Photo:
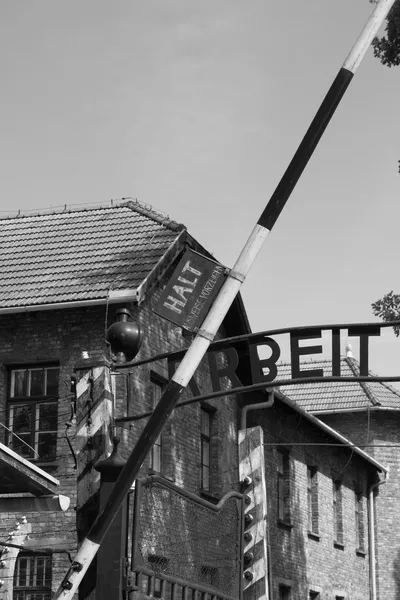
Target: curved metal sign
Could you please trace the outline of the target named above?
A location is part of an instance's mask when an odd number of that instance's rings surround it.
[[[329,380],[339,380],[348,381],[350,377],[342,377],[340,359],[341,353],[340,336],[342,331],[346,330],[346,337],[359,339],[359,376],[355,376],[350,380],[359,381],[367,380],[390,381],[400,381],[400,375],[380,377],[372,377],[369,373],[369,350],[370,340],[379,337],[382,328],[400,325],[400,320],[383,323],[334,324],[278,329],[248,334],[217,340],[209,346],[207,357],[213,390],[220,391],[220,378],[229,377],[234,388],[246,386],[240,379],[240,371],[247,368],[251,375],[252,384],[264,383],[269,384],[275,382],[278,372],[278,362],[281,356],[281,347],[276,337],[285,336],[290,345],[290,358],[291,378],[286,380],[284,384],[295,383],[309,379],[314,381]],[[325,330],[331,332],[331,361],[330,376],[326,375],[322,369],[302,369],[301,357],[319,355],[323,353],[322,334]],[[186,350],[164,353],[137,361],[133,361],[120,366],[116,365],[116,369],[138,366],[158,360],[164,359],[168,360],[170,374],[174,372],[175,366],[183,357]],[[260,348],[266,348],[269,354],[268,358],[260,358],[259,353]],[[313,341],[314,345],[307,345],[307,341]],[[192,392],[197,391],[192,384]]]
[[[381,328],[399,326],[400,320],[383,323],[335,324],[278,329],[242,335],[218,340],[211,344],[206,355],[211,386],[206,386],[213,391],[202,392],[194,376],[189,384],[193,398],[181,401],[177,407],[223,396],[265,389],[266,387],[327,382],[400,382],[400,375],[388,376],[376,376],[369,373],[369,349],[370,341],[380,336]],[[341,374],[341,354],[340,335],[345,329],[347,337],[359,339],[359,375],[350,376]],[[328,361],[326,373],[322,368],[308,369],[302,368],[301,357],[323,354],[322,332],[331,332],[331,365]],[[117,370],[139,366],[163,359],[167,359],[170,378],[187,350],[175,352],[163,353],[137,361],[114,366]],[[276,339],[285,336],[290,345],[290,378],[279,379],[279,361],[281,354],[281,347]],[[116,422],[134,421],[150,416],[152,411],[137,415],[117,418]],[[269,354],[268,358],[260,358],[258,351],[266,347]],[[227,390],[226,377],[231,382]],[[313,345],[306,344],[311,341]]]

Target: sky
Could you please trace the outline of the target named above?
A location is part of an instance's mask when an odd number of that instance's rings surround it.
[[[1,74],[0,131],[0,209],[3,215],[64,205],[104,203],[126,197],[135,198],[187,226],[189,232],[225,265],[231,267],[284,172],[324,96],[372,10],[369,0],[288,0],[282,2],[223,0],[129,0],[39,0],[3,0],[0,4],[0,70]],[[398,269],[400,208],[398,162],[400,158],[400,120],[398,116],[400,69],[383,67],[369,50],[310,162],[266,242],[241,291],[253,332],[292,326],[376,321],[370,304],[391,290],[400,293]],[[371,341],[370,368],[381,375],[400,375],[400,341],[387,329]],[[358,357],[357,338],[351,339],[354,357]],[[342,352],[348,340],[344,331]]]

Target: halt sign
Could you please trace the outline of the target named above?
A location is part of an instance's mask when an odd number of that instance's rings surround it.
[[[161,316],[187,330],[193,332],[198,330],[225,280],[225,267],[214,261],[202,255],[191,250],[187,250],[179,263],[166,287],[162,293],[154,311]]]

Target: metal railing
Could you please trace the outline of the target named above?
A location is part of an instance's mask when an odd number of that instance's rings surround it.
[[[157,574],[143,566],[134,569],[133,574],[133,584],[136,586],[139,593],[141,592],[149,596],[157,597],[163,600],[238,600],[238,598],[219,592],[212,588],[193,582],[189,582],[174,576],[165,574],[157,573]]]

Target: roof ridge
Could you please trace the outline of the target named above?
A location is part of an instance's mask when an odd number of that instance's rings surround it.
[[[184,225],[173,220],[167,215],[156,210],[150,205],[141,202],[136,198],[124,197],[118,200],[111,199],[106,203],[87,203],[65,204],[44,208],[40,208],[12,211],[6,214],[0,214],[0,220],[8,220],[59,214],[80,212],[104,209],[111,209],[115,208],[126,207],[174,231],[181,231],[187,228]],[[7,211],[0,211],[3,213]]]
[[[169,216],[156,210],[150,205],[140,202],[136,199],[130,198],[120,198],[125,202],[119,203],[119,206],[125,206],[136,212],[154,220],[162,225],[171,229],[174,231],[181,231],[186,229],[186,226],[173,220],[171,220]]]
[[[304,361],[303,361],[300,366],[307,365],[305,364],[314,365],[317,363],[327,363],[332,364],[332,360],[330,359],[312,359]],[[286,359],[288,360],[281,360],[277,362],[278,367],[279,366],[284,366],[288,365],[290,366],[292,364],[290,359]],[[345,357],[344,355],[340,357],[342,361]]]
[[[398,397],[400,398],[400,391],[385,381],[379,381],[376,383],[378,383],[394,394]],[[368,375],[370,375],[373,377],[379,377],[379,375],[370,369],[368,369]],[[359,367],[359,363],[357,359],[353,357],[352,358],[346,357],[345,358],[346,362],[347,360],[348,359],[354,361],[357,366]],[[373,395],[375,401],[378,405],[382,404],[376,398],[375,394],[370,390],[368,391]],[[368,386],[368,382],[361,382],[364,383]]]
[[[8,213],[6,214],[0,214],[0,219],[3,220],[41,216],[74,212],[82,212],[92,210],[96,210],[104,208],[113,208],[118,206],[113,204],[113,199],[106,203],[87,203],[65,204],[42,208],[27,209],[25,210],[18,209],[18,210],[9,212],[5,211],[0,211],[2,213]],[[80,207],[78,208],[71,208],[73,207]]]
[[[358,381],[358,383],[365,394],[372,404],[373,406],[377,406],[381,405],[381,404],[374,394],[369,388],[367,382]],[[353,357],[345,356],[344,360],[347,364],[355,376],[359,376],[360,374],[359,364],[357,360]],[[370,370],[368,374],[371,374]]]
[[[379,406],[382,404],[377,395],[368,387],[370,382],[358,382],[363,391],[374,406]],[[341,355],[340,360],[346,362],[355,376],[359,376],[359,363],[357,359],[353,357],[348,357],[344,355]],[[388,390],[399,398],[400,398],[400,390],[398,390],[387,382],[380,381],[376,382]],[[318,360],[309,360],[302,363],[302,365],[308,364],[309,365],[314,365],[317,363],[331,363],[331,359],[322,359]],[[291,365],[291,361],[280,361],[277,366],[286,366]],[[370,369],[368,369],[368,375],[378,377],[380,376]],[[358,372],[354,369],[358,367]]]

